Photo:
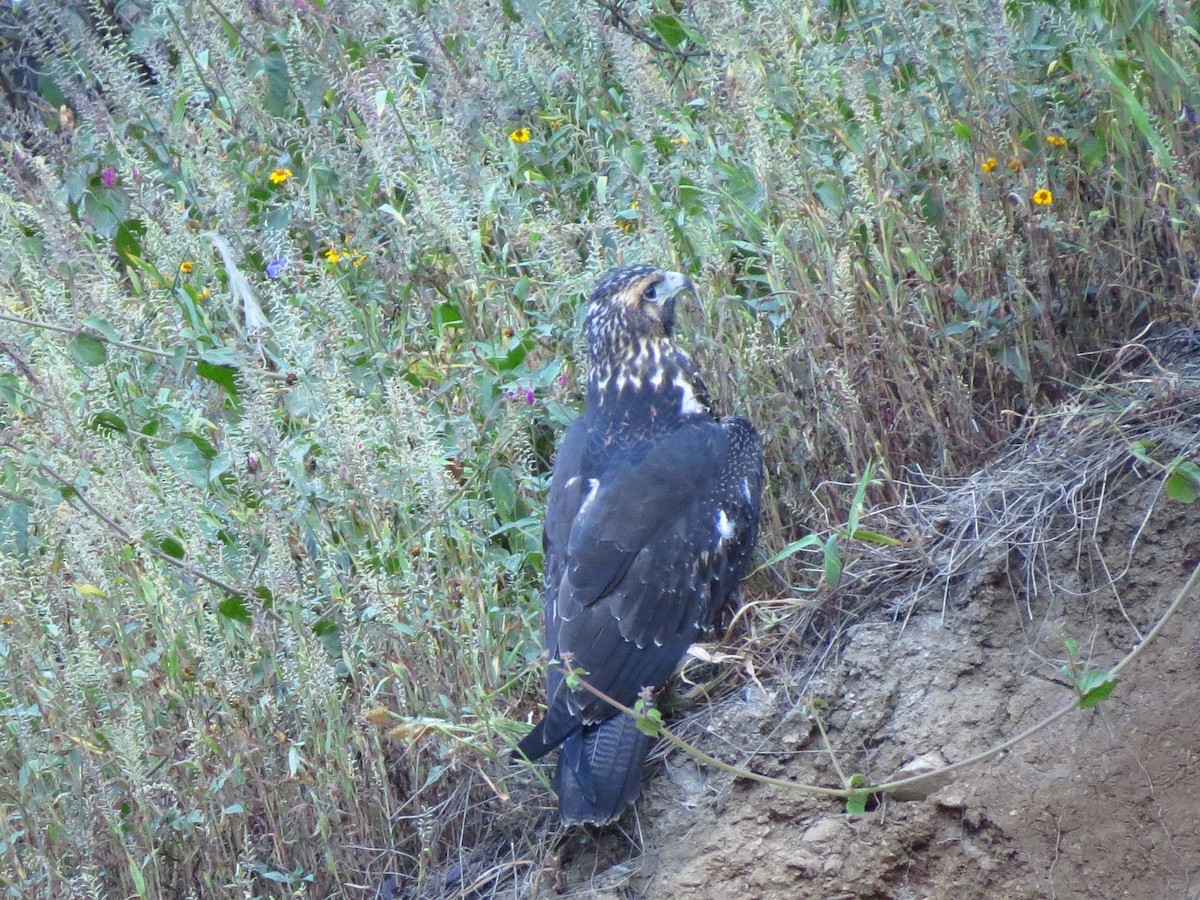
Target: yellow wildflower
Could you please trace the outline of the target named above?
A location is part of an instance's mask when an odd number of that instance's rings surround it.
[[[1014,158],[1010,160],[1008,165],[1010,169],[1014,172],[1020,171],[1022,167],[1022,162],[1018,159]]]
[[[997,166],[997,160],[993,157],[989,157],[981,163],[981,168],[984,173],[991,173]]]
[[[331,247],[323,252],[324,257],[330,264],[337,264],[341,258],[341,254],[336,249]]]
[[[194,263],[188,259],[180,263],[179,270],[182,274],[187,275],[191,274],[194,268]]]
[[[1035,192],[1032,199],[1034,204],[1041,206],[1049,206],[1053,201],[1053,195],[1051,191],[1046,189],[1040,189]]]
[[[1053,147],[1060,149],[1067,146],[1068,142],[1064,137],[1057,135],[1048,135],[1046,139],[1049,144]]]
[[[284,183],[293,177],[293,173],[290,169],[284,168],[277,168],[271,172],[269,178],[272,184],[279,185]]]
[[[212,292],[208,289],[203,289],[197,296],[197,300],[206,300],[212,296]]]
[[[531,131],[527,128],[518,128],[509,133],[509,137],[512,142],[519,144],[528,142],[531,138]]]
[[[352,261],[352,266],[358,268],[367,258],[367,254],[363,253],[359,253]]]

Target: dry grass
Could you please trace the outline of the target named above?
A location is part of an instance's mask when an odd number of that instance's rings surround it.
[[[1071,502],[1091,517],[1102,500],[1087,487],[1025,499],[957,484],[996,444],[1036,456],[1046,408],[1112,362],[1115,348],[1150,321],[1195,322],[1200,146],[1195,139],[1195,9],[1059,13],[1031,5],[874,3],[824,7],[651,4],[616,16],[598,4],[195,3],[116,6],[25,2],[0,8],[0,340],[0,857],[0,887],[19,895],[370,895],[390,874],[401,891],[436,893],[455,864],[475,879],[493,865],[533,878],[547,849],[495,851],[503,835],[529,835],[536,776],[505,761],[539,701],[539,521],[554,443],[578,406],[580,301],[598,274],[615,263],[650,259],[694,274],[706,296],[682,326],[724,407],[750,414],[766,437],[770,488],[761,534],[766,555],[814,531],[826,538],[847,522],[855,481],[873,463],[881,476],[866,494],[871,527],[905,541],[891,564],[862,546],[816,618],[786,607],[813,579],[800,556],[751,582],[748,633],[781,655],[821,653],[847,614],[919,571],[927,592],[965,575],[985,534],[1024,546],[1036,573],[1043,533],[1028,523]],[[1088,399],[1148,419],[1155,400],[1121,381]],[[1132,420],[1115,418],[1092,436],[1117,461]]]
[[[969,596],[973,585],[1001,569],[1017,580],[1017,593],[1030,598],[1056,591],[1073,592],[1074,587],[1056,582],[1051,559],[1065,545],[1073,545],[1078,556],[1104,559],[1097,542],[1107,510],[1149,478],[1158,482],[1162,491],[1186,497],[1200,486],[1194,467],[1195,448],[1200,440],[1200,332],[1187,326],[1124,346],[1103,379],[1091,382],[1064,403],[1026,421],[986,465],[965,477],[929,475],[915,468],[907,479],[892,479],[893,488],[903,495],[900,504],[873,509],[861,522],[864,529],[896,539],[896,546],[852,540],[846,548],[842,578],[835,592],[819,591],[817,600],[797,603],[797,620],[787,613],[787,601],[777,600],[771,604],[793,634],[817,631],[821,639],[807,642],[808,674],[816,675],[847,625],[880,608],[904,619],[917,607],[940,603],[944,615],[951,600]],[[1095,590],[1108,590],[1122,577],[1121,560],[1109,560],[1108,582]],[[1125,562],[1131,559],[1141,528],[1130,539]],[[771,643],[762,634],[750,638],[751,647]]]

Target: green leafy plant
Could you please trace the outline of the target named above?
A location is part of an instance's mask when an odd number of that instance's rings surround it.
[[[1067,655],[1067,664],[1060,670],[1069,680],[1079,695],[1079,707],[1085,709],[1091,708],[1108,697],[1119,681],[1116,676],[1108,671],[1090,668],[1081,663],[1077,641],[1071,638],[1065,638],[1064,645]]]
[[[808,550],[818,551],[822,554],[824,579],[827,586],[833,588],[837,586],[842,572],[843,562],[839,546],[839,540],[847,539],[864,541],[886,546],[898,546],[901,542],[895,538],[864,529],[858,525],[864,508],[867,488],[874,482],[875,464],[870,462],[864,471],[857,484],[845,527],[825,537],[809,535],[791,543],[770,557],[760,568],[765,568],[775,565],[800,552]]]
[[[1171,499],[1185,503],[1193,503],[1200,494],[1200,466],[1183,454],[1177,455],[1165,464],[1157,462],[1150,454],[1153,448],[1147,440],[1137,440],[1130,445],[1130,452],[1138,461],[1162,472],[1164,480],[1164,490]]]

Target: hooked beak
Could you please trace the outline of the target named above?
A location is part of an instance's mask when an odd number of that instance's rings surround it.
[[[661,282],[656,301],[659,311],[659,319],[668,338],[672,334],[675,322],[675,298],[681,293],[686,292],[691,294],[694,299],[697,295],[695,284],[684,274],[677,272],[665,272]]]
[[[680,272],[666,272],[661,283],[663,289],[660,297],[663,302],[674,297],[681,292],[685,291],[695,297],[697,293],[695,285],[690,278]]]

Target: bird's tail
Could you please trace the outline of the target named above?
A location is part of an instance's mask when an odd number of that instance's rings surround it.
[[[643,765],[650,746],[650,738],[639,730],[635,719],[625,714],[618,714],[594,726],[589,726],[567,738],[561,746],[553,785],[559,798],[560,815],[564,824],[605,824],[616,819],[640,792]]]

